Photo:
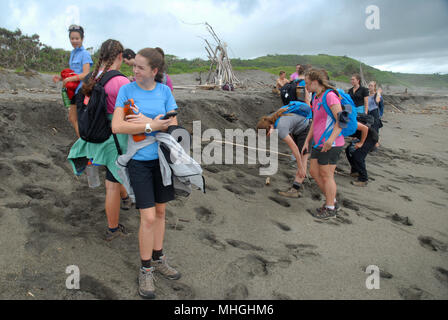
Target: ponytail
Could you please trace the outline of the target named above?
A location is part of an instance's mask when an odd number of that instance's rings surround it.
[[[109,39],[103,43],[100,49],[99,58],[98,63],[97,63],[93,72],[87,81],[83,83],[82,89],[82,93],[86,96],[90,96],[92,91],[95,84],[101,80],[104,75],[110,68],[119,54],[122,53],[124,48],[120,42],[116,40]],[[103,71],[98,79],[96,79],[100,68],[104,64],[106,64]]]

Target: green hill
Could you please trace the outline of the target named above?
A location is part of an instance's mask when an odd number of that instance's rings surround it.
[[[56,73],[67,67],[70,52],[62,49],[56,49],[41,43],[37,34],[30,36],[22,34],[21,30],[11,31],[0,27],[0,67],[21,71],[28,69],[32,69],[42,72]],[[288,75],[295,71],[295,67],[298,63],[319,68],[323,68],[327,70],[332,80],[348,82],[352,74],[359,72],[360,61],[344,56],[332,56],[324,54],[316,55],[269,55],[252,59],[231,59],[232,65],[236,70],[257,69],[265,71],[278,75],[280,70],[284,70]],[[443,75],[437,74],[411,74],[382,71],[362,63],[364,75],[367,81],[374,80],[383,85],[398,85],[410,87],[448,88],[448,74]],[[166,54],[166,61],[169,73],[174,74],[196,72],[209,72],[209,62],[198,58],[189,60]],[[122,65],[122,72],[127,75],[132,74],[132,69],[126,65]],[[92,60],[97,61],[98,52],[94,52]]]

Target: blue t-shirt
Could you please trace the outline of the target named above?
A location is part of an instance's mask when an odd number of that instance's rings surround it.
[[[77,74],[81,74],[83,71],[83,65],[87,63],[89,63],[91,67],[93,65],[93,61],[89,52],[82,46],[78,48],[76,48],[71,52],[69,62],[70,69],[71,69]],[[82,85],[82,80],[76,89],[75,93],[77,93]]]
[[[144,90],[138,86],[137,82],[132,82],[121,87],[118,93],[115,106],[124,108],[124,103],[129,99],[133,99],[135,104],[144,115],[152,119],[161,114],[165,115],[167,113],[173,110],[177,109],[177,105],[169,87],[163,84],[156,82],[156,87],[152,90]],[[132,159],[142,161],[146,161],[158,159],[158,141],[145,147],[137,151],[137,152]],[[158,131],[153,131],[150,135],[155,135]]]

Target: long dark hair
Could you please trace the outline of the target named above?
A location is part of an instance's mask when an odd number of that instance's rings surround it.
[[[155,81],[161,83],[163,80],[164,75],[165,65],[164,55],[158,49],[162,50],[159,48],[144,48],[139,51],[138,54],[144,57],[148,62],[148,64],[152,69],[157,68],[158,72],[155,77]]]
[[[328,73],[323,68],[322,70],[316,69],[311,69],[306,73],[306,77],[311,81],[317,81],[319,84],[325,88],[324,91],[328,89],[336,90],[336,88],[332,86],[329,82]]]
[[[86,96],[90,96],[94,86],[104,75],[109,69],[114,62],[118,55],[122,53],[124,48],[120,42],[112,39],[107,39],[102,45],[100,49],[99,58],[94,70],[88,81],[83,83],[82,89],[82,93]],[[96,79],[100,68],[105,63],[105,68],[98,79]]]

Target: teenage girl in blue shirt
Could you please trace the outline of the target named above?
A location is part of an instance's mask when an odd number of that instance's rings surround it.
[[[139,245],[140,249],[141,265],[139,273],[139,285],[138,292],[142,297],[151,299],[155,297],[155,292],[153,272],[157,272],[170,279],[176,280],[180,278],[180,273],[167,264],[165,256],[162,251],[165,229],[165,215],[166,203],[174,199],[174,191],[173,184],[164,187],[160,170],[158,152],[158,143],[156,142],[138,150],[128,164],[129,178],[136,197],[136,207],[140,213]],[[177,125],[177,118],[173,117],[167,120],[159,119],[164,115],[177,108],[176,103],[169,87],[159,82],[163,75],[164,65],[164,60],[160,52],[152,48],[147,48],[139,51],[135,58],[133,69],[136,81],[121,87],[118,94],[112,122],[112,129],[113,133],[154,135],[158,131],[166,131],[170,125]],[[137,108],[132,109],[139,114],[125,116],[124,103],[132,97]]]
[[[72,51],[70,55],[69,66],[77,75],[63,79],[57,76],[53,79],[63,81],[64,88],[68,82],[76,81],[80,81],[80,83],[76,89],[75,94],[71,100],[71,105],[69,109],[69,113],[68,118],[75,130],[78,137],[79,137],[78,122],[77,117],[76,100],[77,94],[82,86],[82,81],[89,72],[91,67],[93,63],[90,53],[84,48],[82,44],[84,39],[84,30],[81,26],[75,25],[71,25],[69,28],[69,35],[70,41],[74,49]]]

